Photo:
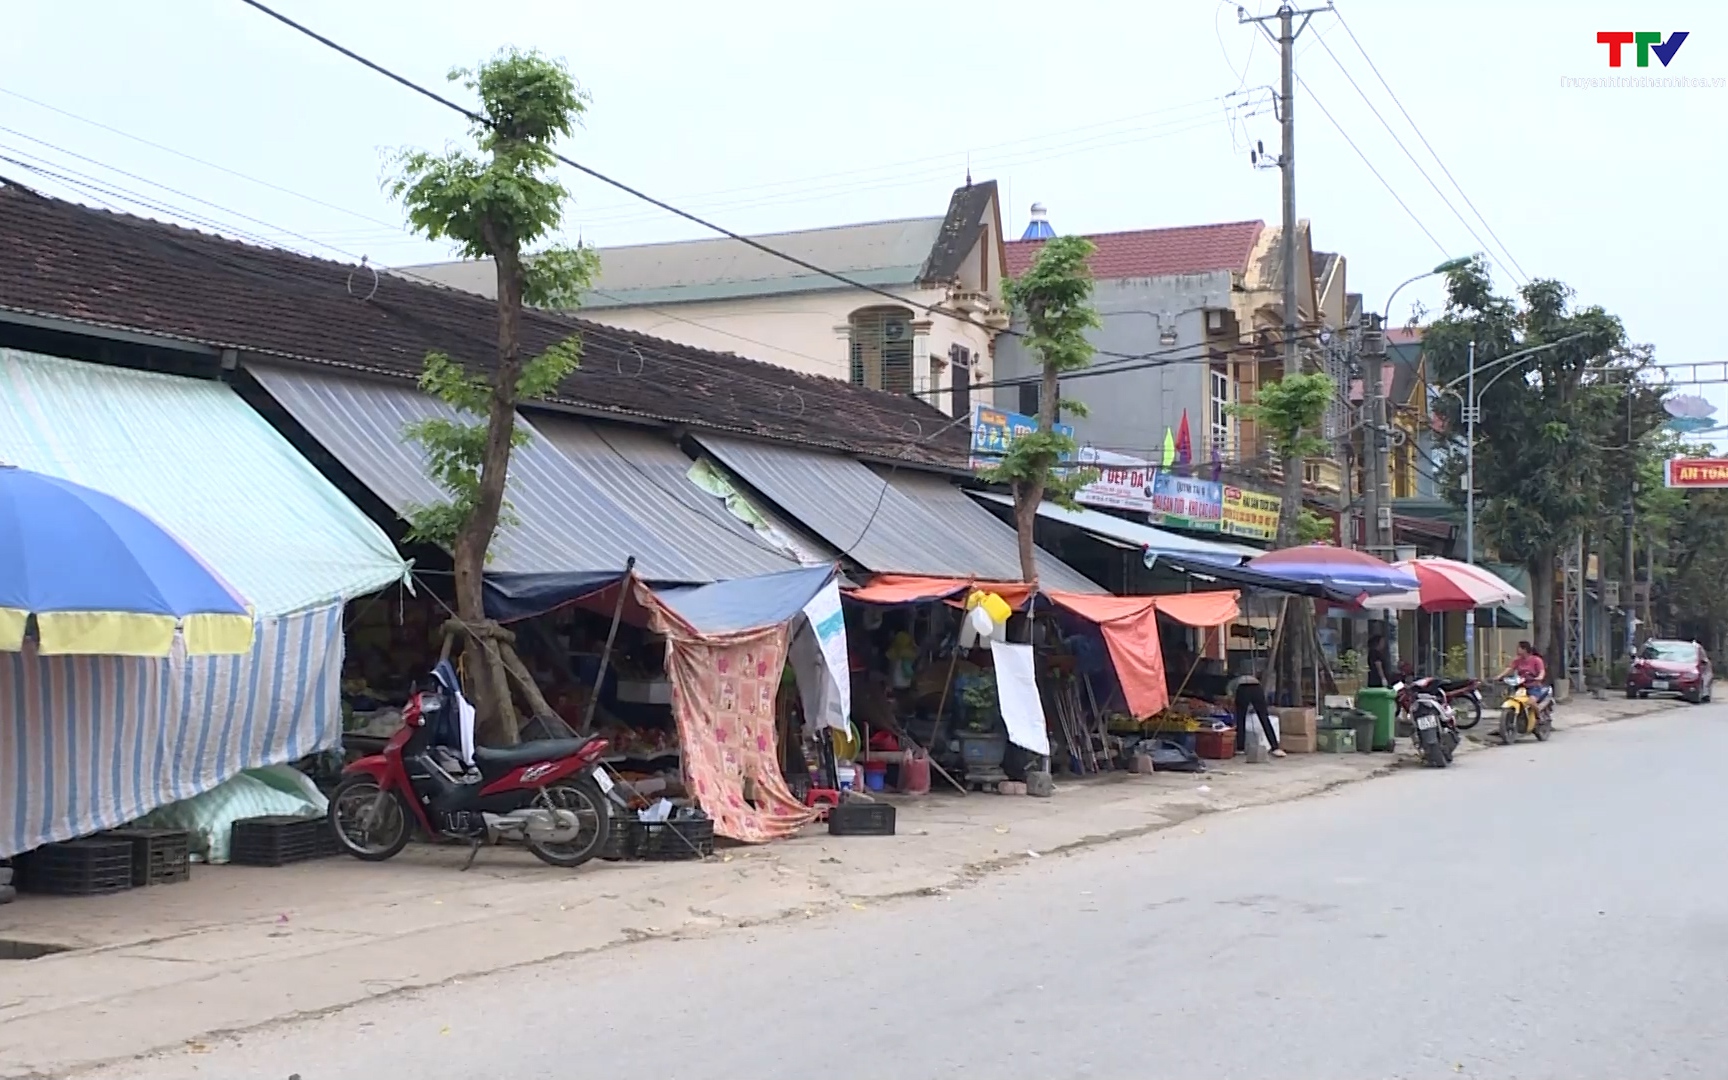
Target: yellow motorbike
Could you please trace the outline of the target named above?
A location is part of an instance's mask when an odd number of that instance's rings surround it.
[[[1553,697],[1541,687],[1531,687],[1520,676],[1512,675],[1504,680],[1509,689],[1501,705],[1499,733],[1504,743],[1510,745],[1523,735],[1533,734],[1538,741],[1546,741],[1552,731]]]

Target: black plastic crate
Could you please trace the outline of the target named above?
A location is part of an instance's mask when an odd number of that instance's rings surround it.
[[[231,828],[230,862],[237,865],[266,866],[274,867],[336,855],[339,851],[338,842],[325,817],[304,817],[274,815],[236,821]]]
[[[136,828],[114,829],[104,835],[111,838],[127,840],[132,846],[133,862],[133,883],[135,887],[183,882],[190,878],[189,835],[185,830]]]
[[[633,834],[630,820],[615,816],[612,820],[607,842],[601,849],[597,857],[609,861],[618,861],[631,858]]]
[[[656,861],[670,861],[706,858],[714,853],[714,835],[713,820],[704,817],[657,822],[631,821],[627,857]]]
[[[105,895],[133,888],[133,850],[130,841],[91,837],[41,846],[20,859],[19,887],[28,892],[73,896]]]
[[[860,800],[847,800],[829,810],[828,815],[829,834],[839,836],[895,836],[896,811],[894,806],[887,803],[867,802]]]

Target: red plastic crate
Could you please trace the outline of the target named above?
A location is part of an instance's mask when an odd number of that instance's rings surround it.
[[[1235,730],[1229,728],[1219,731],[1202,730],[1196,734],[1195,749],[1198,756],[1205,759],[1220,760],[1231,760],[1235,755]]]

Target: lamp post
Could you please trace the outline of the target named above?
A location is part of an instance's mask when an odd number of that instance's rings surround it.
[[[1383,374],[1386,345],[1383,325],[1373,327],[1375,333],[1364,341],[1365,347],[1371,340],[1373,348],[1364,347],[1366,404],[1370,411],[1365,449],[1368,482],[1364,497],[1365,520],[1364,535],[1370,549],[1383,557],[1396,556],[1393,546],[1395,539],[1389,526],[1383,530],[1380,521],[1382,514],[1382,493],[1386,498],[1385,506],[1389,511],[1391,494],[1387,479],[1385,440],[1387,425]],[[1390,319],[1393,304],[1404,287],[1432,276],[1446,274],[1469,267],[1472,259],[1456,257],[1402,282],[1392,290],[1384,309],[1386,321]],[[1396,615],[1388,628],[1391,647],[1396,660]]]
[[[1462,378],[1467,387],[1461,403],[1461,411],[1466,431],[1465,480],[1466,498],[1466,563],[1473,566],[1475,562],[1474,534],[1475,518],[1475,492],[1474,469],[1475,430],[1479,415],[1479,396],[1515,367],[1511,362],[1532,356],[1586,336],[1581,332],[1543,345],[1520,351],[1495,359],[1487,367],[1502,366],[1478,391],[1475,381],[1478,371],[1475,359],[1476,343],[1473,339],[1468,345],[1466,374]],[[1477,659],[1475,653],[1475,613],[1473,608],[1465,611],[1465,639],[1467,654],[1467,676],[1476,677]],[[1460,380],[1454,380],[1440,387],[1440,392],[1458,396],[1456,385]]]

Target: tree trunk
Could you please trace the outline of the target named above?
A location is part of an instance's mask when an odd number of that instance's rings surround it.
[[[458,536],[453,555],[459,618],[473,627],[485,624],[483,583],[486,555],[500,520],[508,472],[521,366],[519,339],[523,281],[519,254],[514,243],[492,243],[497,274],[498,360],[488,407],[486,444],[479,477],[479,488],[474,510]],[[519,740],[517,717],[503,663],[495,646],[491,648],[469,636],[464,655],[472,660],[466,667],[483,728],[491,738],[509,745]]]
[[[1554,628],[1554,587],[1557,559],[1556,548],[1547,546],[1538,551],[1527,564],[1531,580],[1530,606],[1532,613],[1531,631],[1534,647],[1551,670],[1556,670],[1563,658],[1556,657],[1552,650],[1555,639]]]
[[[1040,474],[1029,480],[1018,482],[1014,485],[1013,493],[1018,549],[1022,580],[1035,583],[1038,577],[1035,553],[1035,529],[1038,509],[1042,501],[1046,485],[1049,465]],[[1038,430],[1042,433],[1052,433],[1054,428],[1059,392],[1058,371],[1054,365],[1046,363],[1042,368],[1038,418]]]

